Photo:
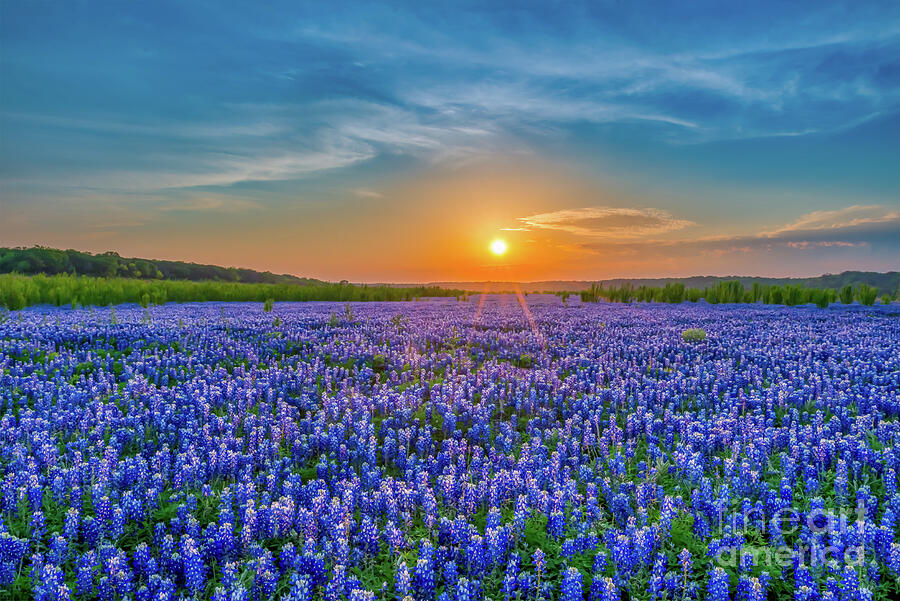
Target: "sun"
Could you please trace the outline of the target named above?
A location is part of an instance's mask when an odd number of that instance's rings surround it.
[[[501,239],[496,239],[491,242],[490,247],[491,252],[497,256],[501,256],[505,254],[507,250],[507,245],[505,241]]]

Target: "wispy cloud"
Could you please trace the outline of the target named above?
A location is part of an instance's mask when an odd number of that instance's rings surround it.
[[[531,228],[562,231],[581,236],[626,239],[658,235],[683,229],[696,223],[688,220],[677,218],[667,211],[656,208],[630,208],[597,206],[572,209],[566,209],[518,218],[520,222]]]
[[[826,248],[830,247],[849,248],[864,246],[869,244],[866,242],[828,241],[814,241],[802,240],[800,241],[791,241],[786,243],[787,246],[791,248],[804,250],[814,248]]]
[[[240,212],[262,210],[265,206],[254,200],[207,193],[190,195],[175,202],[160,206],[159,210],[165,212],[200,212],[207,211],[226,212]]]
[[[72,186],[129,191],[156,191],[203,187],[222,187],[244,182],[259,182],[298,179],[349,166],[368,160],[376,155],[374,149],[362,143],[341,139],[339,143],[305,151],[287,151],[280,153],[238,156],[231,154],[195,154],[182,166],[166,164],[148,166],[139,170],[120,170],[102,169],[98,172],[75,173],[66,177],[66,184]]]
[[[862,225],[890,222],[900,220],[900,210],[893,209],[880,205],[854,205],[836,210],[821,210],[808,213],[803,215],[794,221],[776,229],[769,233],[768,237],[776,237],[790,232],[816,230],[823,230],[849,228]]]
[[[705,256],[722,256],[732,254],[763,256],[793,251],[857,249],[881,249],[889,253],[900,253],[900,212],[876,205],[864,206],[851,206],[838,210],[817,211],[802,215],[790,223],[774,228],[727,235],[662,238],[654,238],[651,234],[638,239],[614,236],[583,242],[585,246],[606,252],[625,254],[639,251],[648,255],[687,256],[697,252]],[[566,229],[569,233],[583,234],[583,232]]]
[[[384,195],[377,191],[366,188],[358,188],[354,190],[354,194],[358,197],[364,198],[379,199],[384,197]]]

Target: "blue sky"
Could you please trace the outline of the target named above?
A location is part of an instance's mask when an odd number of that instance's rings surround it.
[[[900,266],[900,2],[626,3],[326,3],[6,2],[0,9],[0,183],[3,241],[242,265],[334,279],[391,280],[469,279],[496,275],[498,267],[483,258],[484,245],[494,236],[508,237],[511,252],[503,274],[525,279],[717,274],[804,275],[852,268],[886,270]]]

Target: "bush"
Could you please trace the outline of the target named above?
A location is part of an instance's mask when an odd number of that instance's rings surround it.
[[[852,304],[853,300],[853,291],[852,286],[848,284],[842,287],[839,294],[840,300],[841,303],[847,305]]]
[[[697,342],[705,340],[707,338],[707,334],[704,329],[696,328],[693,328],[686,330],[682,333],[682,337],[685,342]]]
[[[827,308],[832,300],[833,292],[832,290],[820,289],[814,289],[810,291],[811,300],[820,308]]]
[[[269,298],[267,299],[266,299],[263,305],[263,311],[267,313],[273,312],[272,311],[274,307],[274,299],[270,298]]]
[[[872,306],[877,298],[878,288],[870,286],[866,284],[861,284],[857,291],[857,298],[861,304],[868,306]]]

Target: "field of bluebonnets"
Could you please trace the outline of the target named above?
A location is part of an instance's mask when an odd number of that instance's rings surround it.
[[[0,598],[77,599],[353,600],[398,599],[457,601],[505,600],[734,599],[858,600],[899,598],[897,419],[900,406],[900,320],[897,307],[782,307],[746,305],[564,304],[556,297],[528,296],[529,316],[512,296],[399,303],[280,303],[266,313],[260,303],[175,305],[74,310],[42,307],[2,315],[0,326],[2,477],[0,485]],[[707,336],[682,336],[687,329],[703,329]]]

